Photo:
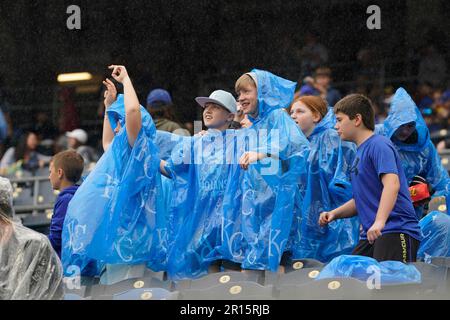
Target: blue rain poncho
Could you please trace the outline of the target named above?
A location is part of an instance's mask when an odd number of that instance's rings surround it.
[[[441,160],[430,138],[429,131],[423,118],[419,110],[412,99],[403,88],[399,88],[396,92],[392,100],[389,113],[382,126],[377,126],[377,133],[382,134],[391,139],[397,148],[408,183],[417,175],[424,177],[435,192],[432,196],[445,196],[448,209],[450,204],[450,179],[448,173],[442,165]],[[406,144],[399,141],[393,135],[399,127],[405,124],[413,122],[416,124],[417,138],[417,143],[411,144]],[[416,207],[416,213],[421,220],[423,213],[423,207]]]
[[[286,247],[293,218],[294,203],[299,197],[299,191],[298,184],[304,184],[306,180],[306,172],[309,143],[294,121],[289,116],[284,109],[290,104],[293,99],[295,83],[267,72],[254,69],[252,72],[256,75],[258,96],[258,114],[256,118],[248,117],[252,124],[250,128],[239,130],[237,154],[238,158],[247,151],[270,153],[271,157],[259,161],[249,166],[248,170],[236,170],[231,177],[224,199],[224,229],[223,258],[242,264],[243,269],[267,269],[276,271]]]
[[[156,133],[155,143],[159,150],[159,156],[161,160],[168,160],[170,157],[175,147],[176,146],[184,141],[182,136],[165,131],[157,130]],[[162,196],[165,210],[168,215],[168,210],[170,206],[171,196],[172,198],[173,183],[172,179],[170,179],[162,175],[161,174],[162,190]]]
[[[230,180],[230,176],[235,176],[235,172],[240,169],[237,163],[236,154],[237,139],[235,130],[227,130],[223,132],[211,129],[203,136],[185,137],[174,149],[165,167],[173,182],[168,209],[169,240],[170,248],[167,271],[171,279],[196,278],[206,273],[211,262],[222,257],[221,251],[223,236],[223,198]]]
[[[321,212],[330,211],[352,199],[352,188],[349,178],[349,171],[356,153],[356,146],[352,143],[342,141],[334,129],[335,119],[333,110],[329,109],[327,114],[316,126],[312,133],[308,138],[311,144],[311,149],[308,160],[308,181],[301,211],[295,212],[301,216],[295,217],[292,244],[292,258],[296,259],[303,258],[312,258],[326,263],[337,256],[344,254],[350,254],[359,240],[359,217],[335,220],[325,227],[321,227],[318,222]]]
[[[417,254],[418,258],[426,262],[431,262],[431,257],[450,257],[450,216],[444,213],[437,211],[433,211],[420,220],[419,225],[421,229],[423,237]]]
[[[125,111],[123,95],[119,95],[116,102],[106,110],[113,131],[120,120],[121,128],[93,170],[79,188],[69,204],[62,233],[62,261],[66,275],[69,267],[72,271],[74,266],[80,267],[82,275],[94,275],[100,271],[94,267],[104,264],[139,264],[146,263],[155,270],[161,270],[165,266],[167,246],[167,232],[161,194],[161,180],[159,172],[159,163],[158,150],[154,143],[156,129],[151,117],[141,105],[142,127],[132,148],[128,142],[125,121]]]
[[[183,142],[183,137],[185,136],[182,136],[165,131],[159,130],[156,131],[156,136],[154,142],[158,148],[159,150],[159,156],[161,160],[168,160],[170,157],[174,149],[179,143]]]
[[[374,280],[370,282],[374,285],[379,281],[379,285],[415,283],[421,283],[421,274],[415,266],[396,261],[387,261],[379,262],[371,257],[361,256],[343,255],[335,258],[322,269],[316,280],[331,278],[355,278],[362,281]]]

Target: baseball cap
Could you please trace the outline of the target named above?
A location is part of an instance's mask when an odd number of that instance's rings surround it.
[[[208,97],[199,97],[195,98],[196,102],[202,107],[205,108],[206,103],[212,103],[223,107],[232,113],[236,113],[237,111],[236,101],[232,94],[226,91],[222,90],[215,90],[217,91],[212,92],[210,96]]]
[[[66,133],[66,136],[70,138],[74,138],[80,142],[80,143],[85,144],[87,141],[88,140],[88,136],[86,132],[82,129],[76,129],[72,131]]]
[[[167,104],[172,104],[172,100],[170,95],[169,92],[163,89],[155,89],[151,91],[150,92],[147,97],[147,105],[151,105],[158,101]]]

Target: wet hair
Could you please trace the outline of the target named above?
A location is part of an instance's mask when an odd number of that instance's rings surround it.
[[[361,115],[364,126],[369,130],[374,131],[375,127],[375,120],[374,109],[371,100],[365,96],[361,94],[350,94],[338,101],[334,107],[335,114],[342,113],[346,115],[353,120],[357,114]]]
[[[84,169],[84,161],[80,154],[73,150],[69,150],[58,153],[54,156],[52,160],[53,166],[55,170],[62,169],[64,173],[67,180],[73,183],[75,183],[80,180],[82,173]]]

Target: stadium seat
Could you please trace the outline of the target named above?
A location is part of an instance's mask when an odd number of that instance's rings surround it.
[[[153,278],[139,278],[135,279],[130,279],[126,280],[110,285],[105,285],[99,284],[91,287],[91,295],[93,300],[107,300],[112,299],[113,296],[133,289],[154,288],[160,288],[168,291],[172,288],[172,283],[168,281],[161,281],[157,279]]]
[[[32,188],[30,187],[24,186],[22,187],[18,187],[14,188],[13,193],[13,205],[14,207],[21,206],[32,206],[33,204]]]
[[[167,275],[165,271],[156,272],[148,268],[145,268],[144,272],[143,277],[147,278],[151,278],[158,279],[161,281],[166,281],[167,279]]]
[[[289,261],[289,263],[285,266],[286,270],[286,272],[289,272],[293,270],[297,270],[305,268],[323,268],[324,264],[324,263],[314,259],[294,259]]]
[[[49,175],[49,167],[47,166],[48,167],[39,168],[34,171],[34,176],[37,177],[48,177]]]
[[[431,257],[431,262],[433,265],[446,267],[449,268],[450,268],[450,257],[433,257],[432,259]]]
[[[323,267],[317,268],[310,268],[296,269],[292,268],[290,269],[286,269],[286,273],[277,273],[266,271],[264,281],[264,285],[272,285],[279,286],[285,284],[293,284],[298,285],[303,284],[307,282],[313,281],[319,274]]]
[[[37,205],[47,204],[54,204],[56,200],[57,195],[53,189],[50,180],[43,180],[39,181],[38,201]]]
[[[22,224],[27,227],[43,234],[47,235],[49,232],[49,227],[51,222],[51,218],[49,218],[47,214],[43,213],[39,213],[35,215],[30,214],[23,217],[22,220]]]
[[[442,213],[447,213],[446,202],[446,198],[443,196],[439,197],[432,198],[428,205],[428,212],[437,211],[444,212]]]
[[[355,299],[366,300],[371,298],[372,294],[372,290],[368,289],[365,283],[356,279],[350,278],[337,278],[333,279],[324,279],[311,281],[298,285],[285,283],[277,289],[277,298],[285,300],[297,300],[314,299],[318,300],[327,299],[345,300],[350,299]]]
[[[381,286],[380,290],[374,290],[373,295],[373,299],[383,299],[381,300],[390,299],[409,299],[413,300],[434,299],[449,299],[450,297],[449,290],[450,286],[448,270],[446,267],[440,267],[435,265],[422,262],[410,263],[417,268],[421,274],[421,284],[411,284],[407,283],[403,284],[386,284]]]
[[[31,172],[27,170],[21,170],[23,169],[19,170],[18,170],[11,174],[6,175],[7,178],[11,180],[25,178],[32,177],[32,173]]]
[[[66,293],[64,296],[64,300],[89,300],[89,298],[85,298],[74,293]]]
[[[233,283],[221,284],[205,289],[196,289],[180,290],[180,300],[271,300],[275,299],[273,286],[263,286],[255,282],[244,281]]]
[[[70,289],[72,290],[67,289],[67,285],[65,285],[64,288],[65,289],[64,300],[83,300],[90,299],[88,292],[90,291],[90,288],[86,286],[82,285],[79,289]]]
[[[107,264],[105,270],[101,276],[100,280],[100,284],[107,285],[111,285],[127,280],[132,279],[143,278],[147,268],[145,264],[135,265],[113,265]]]
[[[223,285],[229,283],[234,283],[242,281],[254,282],[258,284],[262,284],[261,274],[256,269],[254,273],[253,270],[246,270],[246,272],[239,272],[235,271],[231,272],[222,272],[209,274],[201,278],[194,280],[186,280],[178,281],[174,282],[174,285],[177,290],[194,289],[203,289],[213,287],[219,285]]]
[[[133,289],[117,294],[113,295],[112,299],[115,300],[177,300],[179,293],[177,292],[171,292],[161,288],[142,288],[140,289]]]

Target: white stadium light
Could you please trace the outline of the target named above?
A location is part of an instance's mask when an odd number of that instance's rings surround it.
[[[69,82],[84,81],[91,80],[93,77],[91,73],[87,72],[81,72],[79,73],[71,73],[59,74],[57,78],[57,81],[61,83],[64,82]]]

